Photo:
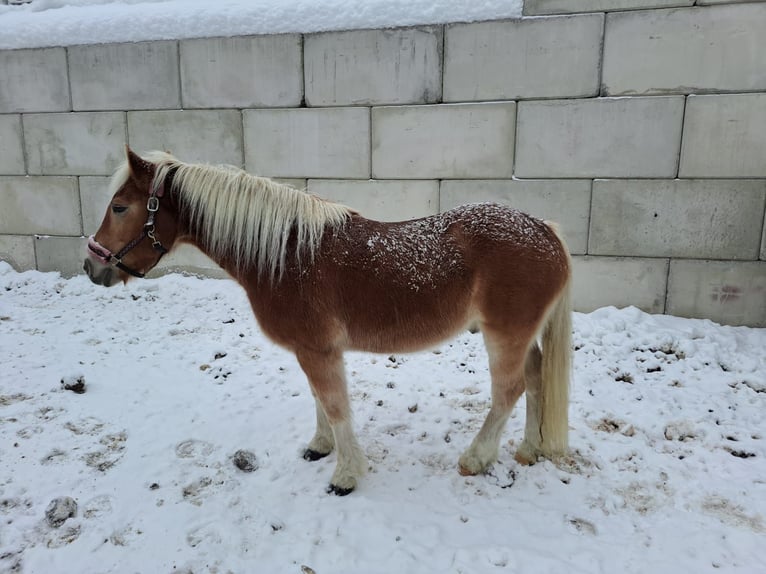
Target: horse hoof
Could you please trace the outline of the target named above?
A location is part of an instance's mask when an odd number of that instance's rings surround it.
[[[306,449],[303,454],[303,459],[307,461],[317,461],[329,455],[329,453],[322,453],[318,451],[311,449]]]
[[[327,490],[327,493],[331,493],[341,497],[349,495],[350,493],[354,491],[354,488],[343,488],[333,484],[330,484]]]
[[[537,461],[536,457],[532,458],[520,453],[516,453],[513,458],[520,464],[524,466],[530,466],[534,465]]]
[[[524,441],[514,455],[514,459],[520,464],[526,466],[534,465],[538,460],[538,456],[539,450],[529,446]]]
[[[458,471],[460,475],[465,476],[476,476],[478,473],[472,471],[467,468],[461,464],[459,464],[458,467]]]

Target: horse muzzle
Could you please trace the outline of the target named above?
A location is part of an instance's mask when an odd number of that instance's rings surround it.
[[[87,248],[88,256],[95,259],[103,265],[110,265],[113,255],[110,250],[103,246],[95,240],[95,236],[91,235],[88,239]]]
[[[92,235],[88,240],[87,249],[87,256],[84,261],[83,268],[86,273],[93,283],[109,287],[119,282],[119,275],[111,264],[112,255],[110,251],[98,243]]]
[[[107,287],[113,286],[120,281],[119,275],[113,267],[109,265],[104,265],[96,261],[90,257],[86,257],[83,265],[83,269],[93,283]]]

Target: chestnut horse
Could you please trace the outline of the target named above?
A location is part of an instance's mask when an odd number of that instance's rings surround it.
[[[116,171],[111,182],[112,199],[99,230],[90,238],[84,267],[93,283],[108,286],[143,275],[155,266],[163,254],[182,241],[196,245],[243,286],[263,332],[276,343],[295,353],[316,401],[316,431],[303,456],[314,461],[337,449],[337,463],[328,491],[344,496],[353,490],[368,464],[353,432],[343,359],[345,349],[382,353],[404,353],[431,347],[474,324],[481,329],[489,357],[492,404],[482,428],[458,461],[461,475],[482,474],[497,458],[501,434],[511,410],[523,391],[528,392],[524,439],[515,458],[530,465],[540,456],[554,459],[566,453],[568,438],[568,388],[571,356],[570,261],[568,250],[554,225],[496,203],[467,205],[422,219],[392,223],[369,220],[349,208],[232,167],[186,164],[164,152],[153,152],[142,158],[126,147],[127,162]]]

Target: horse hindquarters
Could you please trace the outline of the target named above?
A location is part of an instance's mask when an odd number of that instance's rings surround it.
[[[485,471],[496,459],[501,434],[511,410],[522,393],[527,390],[527,417],[524,439],[516,456],[520,463],[534,463],[539,455],[552,458],[565,454],[568,444],[568,395],[571,353],[571,301],[570,297],[571,265],[568,250],[555,225],[538,223],[528,237],[517,237],[509,251],[505,242],[495,242],[494,257],[484,257],[488,263],[479,273],[479,289],[475,291],[475,304],[481,316],[481,327],[489,356],[492,385],[492,406],[483,426],[469,448],[461,455],[460,468],[462,474],[474,474]],[[542,343],[542,351],[538,343],[538,337]]]

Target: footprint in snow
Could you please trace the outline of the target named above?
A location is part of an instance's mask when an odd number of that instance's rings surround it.
[[[210,525],[204,525],[188,531],[186,538],[187,543],[190,547],[195,548],[201,544],[212,545],[221,544],[222,538],[217,529]]]
[[[0,395],[0,406],[8,406],[15,403],[29,400],[33,397],[20,393],[10,395]]]
[[[96,435],[102,430],[105,425],[103,421],[93,417],[86,417],[88,418],[83,418],[77,421],[68,421],[62,426],[77,436],[85,434],[90,435]]]
[[[59,448],[54,448],[40,460],[41,465],[46,466],[63,462],[67,459],[67,453]]]
[[[98,442],[106,448],[101,449],[85,454],[83,458],[87,466],[103,472],[107,471],[120,461],[124,454],[127,434],[124,430],[120,432],[108,434],[104,435]]]
[[[121,528],[113,531],[109,537],[109,541],[112,545],[126,547],[139,538],[144,533],[140,530],[130,525]]]
[[[752,530],[757,533],[761,533],[766,532],[766,526],[761,516],[757,514],[748,514],[744,507],[721,496],[717,495],[709,495],[701,502],[701,507],[704,512],[715,517],[723,523],[735,527]]]
[[[184,459],[202,459],[212,454],[215,448],[213,444],[205,441],[194,439],[188,439],[177,444],[175,448],[176,457]]]
[[[591,522],[587,520],[581,518],[575,517],[567,517],[567,521],[570,526],[577,532],[583,534],[596,535],[597,531],[596,526]]]
[[[204,476],[185,486],[182,490],[182,495],[185,500],[197,506],[201,506],[203,498],[206,496],[209,489],[214,483],[214,479],[208,476]]]
[[[93,519],[100,518],[112,512],[113,508],[113,498],[108,495],[99,495],[89,500],[83,504],[83,517],[87,519]]]
[[[239,486],[239,482],[231,478],[229,474],[220,470],[213,476],[203,476],[196,480],[188,484],[182,488],[182,498],[186,501],[197,506],[201,506],[205,499],[219,492],[223,491],[230,492],[236,490]]]
[[[68,525],[49,533],[46,537],[45,542],[46,547],[51,549],[60,548],[73,542],[81,535],[81,527],[78,523],[72,525]]]
[[[35,435],[42,433],[44,429],[40,426],[35,425],[31,426],[24,427],[18,430],[16,434],[19,438],[28,439]]]

